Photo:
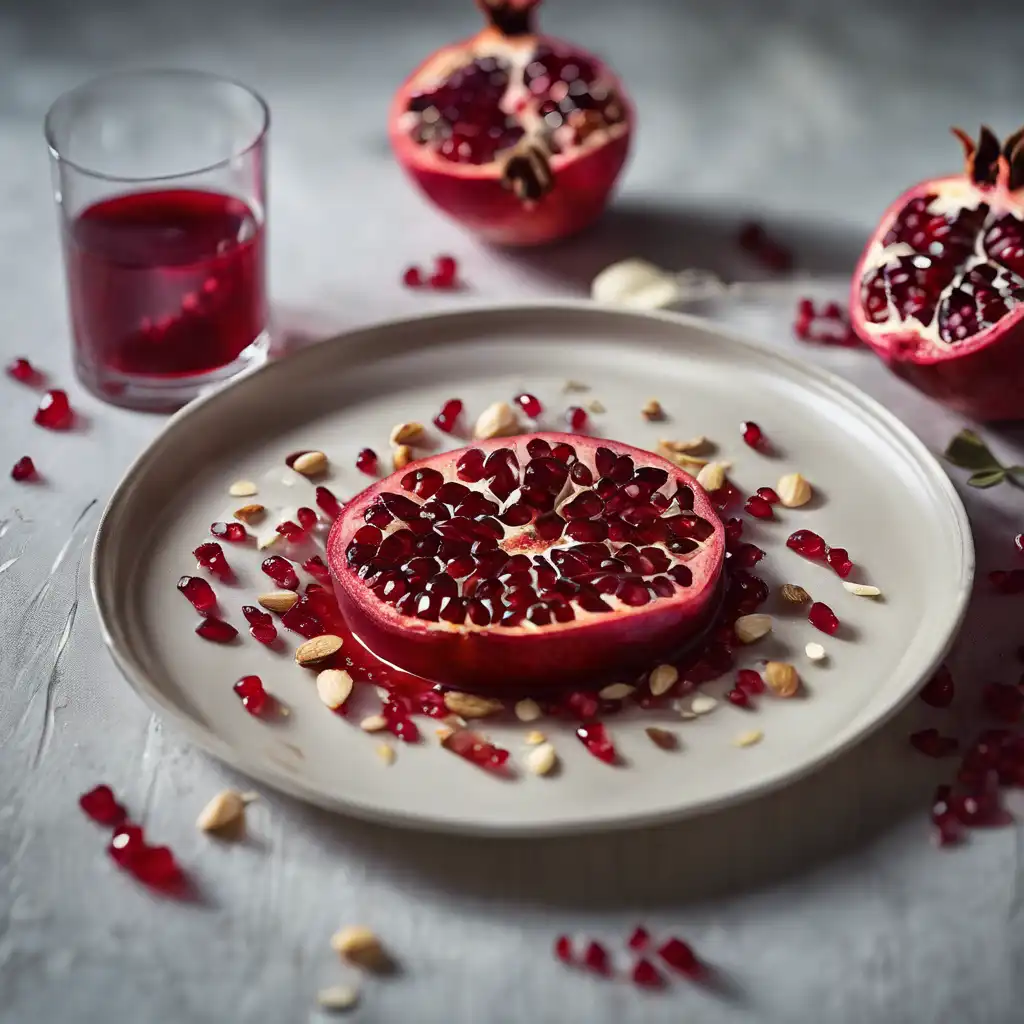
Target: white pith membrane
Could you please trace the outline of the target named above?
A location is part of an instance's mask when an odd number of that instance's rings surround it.
[[[504,536],[497,541],[497,548],[509,555],[524,554],[533,561],[533,555],[543,555],[559,581],[573,578],[561,574],[551,557],[553,552],[598,544],[607,546],[609,561],[625,548],[630,561],[640,557],[645,549],[654,548],[670,563],[659,562],[662,570],[645,573],[623,571],[627,566],[611,566],[607,569],[591,568],[590,573],[647,584],[648,599],[641,604],[624,602],[616,593],[600,593],[607,610],[589,610],[581,606],[578,599],[564,594],[561,600],[572,607],[573,618],[562,621],[552,615],[549,622],[536,623],[526,616],[512,624],[502,625],[500,621],[480,624],[473,622],[468,613],[461,622],[450,622],[441,617],[453,598],[446,595],[439,606],[437,620],[421,618],[417,610],[426,607],[425,581],[412,591],[423,595],[418,599],[415,612],[395,608],[396,603],[374,589],[380,583],[377,576],[365,579],[363,585],[372,590],[382,604],[388,604],[406,620],[419,622],[428,629],[452,632],[518,631],[568,627],[606,618],[611,613],[640,613],[658,603],[677,598],[692,588],[696,594],[715,567],[708,565],[700,556],[713,545],[715,536],[719,536],[719,548],[724,551],[723,529],[713,507],[696,481],[675,467],[664,469],[668,464],[656,456],[643,453],[648,459],[633,462],[636,469],[659,468],[668,474],[667,480],[650,493],[645,505],[658,493],[669,502],[658,518],[665,519],[685,513],[704,524],[696,532],[708,534],[703,539],[689,538],[675,540],[676,547],[690,549],[676,553],[668,549],[674,538],[649,543],[637,541],[578,541],[567,537],[564,532],[573,521],[561,514],[566,506],[581,494],[594,491],[601,478],[594,465],[596,451],[605,446],[597,445],[594,450],[576,448],[578,458],[592,473],[593,481],[591,485],[577,483],[569,476],[555,497],[553,511],[566,520],[561,537],[551,541],[539,537],[533,522],[518,526],[503,524]],[[520,501],[522,488],[517,484],[504,501],[491,491],[489,480],[467,481],[460,479],[455,470],[460,453],[450,453],[452,472],[444,474],[445,483],[453,482],[500,505],[496,516],[472,515],[474,521],[486,518],[498,518]],[[400,494],[421,507],[434,499],[423,499],[400,486],[401,479],[410,479],[419,471],[432,469],[436,462],[415,466],[393,475],[394,487],[382,487],[371,501],[352,508],[362,524],[366,511],[381,506],[381,493]],[[534,562],[528,570],[532,588],[540,594],[525,610],[545,603],[544,588],[538,581],[537,566]],[[433,575],[446,576],[445,561],[440,555],[428,556],[415,554],[406,556],[394,567],[398,570],[412,558],[434,557],[436,565]],[[382,536],[378,545],[409,525],[396,517],[392,522],[379,528]],[[511,440],[524,443],[520,455],[523,461],[515,472],[520,483],[532,458],[525,450],[525,444],[537,438],[516,438]],[[679,565],[691,570],[692,581],[681,584],[667,574]],[[686,509],[674,497],[679,487],[688,487],[696,499]],[[472,572],[452,578],[458,587],[456,597],[466,599],[465,584],[478,573]],[[346,571],[358,576],[361,568],[348,562],[348,551],[357,541],[351,538],[345,544]],[[662,581],[659,585],[665,592],[657,595],[650,585],[656,578],[671,583],[671,593]],[[485,454],[512,449],[503,443],[485,450]],[[616,486],[619,490],[632,486],[628,480]],[[486,577],[494,580],[508,573],[503,567],[497,576]],[[694,504],[708,510],[704,514],[694,511]],[[488,611],[494,607],[490,599],[484,599]],[[455,506],[445,506],[454,518]],[[511,592],[507,587],[501,597]]]
[[[490,27],[469,40],[441,50],[407,84],[397,124],[399,133],[412,141],[420,163],[466,177],[491,178],[513,158],[539,159],[542,164],[555,168],[582,151],[596,149],[630,131],[627,109],[615,77],[596,60],[554,40],[529,34],[510,36]],[[504,115],[505,124],[479,128],[468,115],[474,105],[483,110],[491,116],[495,108]],[[595,77],[587,84],[580,75],[582,61],[588,61]],[[544,61],[549,61],[560,74],[555,80],[545,73]],[[484,145],[485,158],[474,158],[474,141]]]
[[[985,342],[991,330],[1007,318],[1020,319],[1024,311],[1024,247],[1024,195],[1009,191],[1001,181],[993,185],[980,185],[961,175],[931,182],[905,194],[891,209],[862,258],[856,279],[860,306],[857,329],[881,348],[916,349],[918,354],[939,359],[963,354]],[[956,268],[947,282],[938,290],[928,286],[929,271],[938,282],[947,277],[951,266]],[[944,218],[945,227],[932,218]]]

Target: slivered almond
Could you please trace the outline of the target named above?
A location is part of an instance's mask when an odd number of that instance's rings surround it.
[[[867,597],[877,597],[881,596],[881,591],[878,587],[844,580],[842,584],[845,589],[856,596]]]
[[[709,440],[703,435],[699,435],[687,440],[675,440],[661,439],[658,444],[672,453],[694,455],[705,452],[710,448]]]
[[[355,1006],[359,998],[359,990],[351,986],[337,985],[332,985],[319,990],[317,994],[317,1002],[320,1008],[330,1013],[337,1013],[350,1009]]]
[[[341,638],[332,634],[325,634],[306,641],[298,647],[295,653],[295,660],[301,667],[314,667],[326,661],[341,649],[343,642]]]
[[[725,465],[720,462],[708,462],[697,474],[697,482],[708,491],[718,491],[725,483]]]
[[[305,476],[315,476],[324,473],[328,466],[328,459],[325,453],[318,451],[308,451],[297,457],[291,467],[297,472]]]
[[[265,609],[279,613],[287,612],[298,600],[298,594],[293,591],[283,589],[265,593],[258,596],[257,601]]]
[[[783,698],[789,698],[795,696],[800,688],[800,680],[798,672],[792,664],[774,661],[770,661],[765,665],[764,674],[764,680],[771,691],[777,696]]]
[[[758,744],[763,738],[763,731],[756,729],[744,732],[737,735],[733,742],[735,746],[743,748],[752,746]]]
[[[641,409],[641,414],[647,421],[660,421],[665,419],[665,412],[658,399],[650,398]]]
[[[396,758],[396,754],[394,748],[388,744],[384,743],[378,745],[375,749],[376,754],[385,764],[389,766],[395,762]]]
[[[234,517],[247,524],[258,522],[264,518],[266,514],[266,510],[264,506],[260,504],[253,503],[242,506],[234,512]]]
[[[563,385],[562,389],[564,393],[587,391],[589,390],[589,385],[580,381],[572,380],[566,380]]]
[[[646,727],[645,732],[649,739],[658,747],[663,750],[674,750],[678,748],[679,744],[678,737],[671,731],[656,727]]]
[[[631,685],[623,683],[612,683],[600,690],[598,696],[603,699],[608,700],[622,700],[628,697],[635,691],[635,687]]]
[[[517,702],[515,706],[515,714],[518,719],[523,722],[529,722],[534,721],[541,717],[542,712],[540,707],[535,700],[527,698]]]
[[[679,677],[678,671],[674,666],[666,664],[660,664],[649,675],[649,689],[654,696],[660,696],[667,692],[677,681]]]
[[[525,744],[529,746],[535,746],[545,742],[546,738],[545,734],[543,732],[536,730],[531,730],[524,738]]]
[[[403,444],[398,446],[394,449],[392,458],[394,470],[399,470],[405,468],[413,459],[413,454],[412,449],[407,445]]]
[[[811,500],[813,492],[810,484],[800,473],[793,473],[782,476],[777,482],[776,489],[780,502],[783,506],[793,508],[803,506]]]
[[[680,451],[675,450],[664,442],[659,442],[657,453],[681,468],[691,471],[697,471],[708,464],[709,460]]]
[[[372,930],[364,926],[348,926],[335,933],[331,939],[331,946],[339,955],[354,965],[370,970],[380,970],[388,966],[389,959],[379,938]]]
[[[247,802],[244,795],[233,789],[226,789],[214,796],[201,811],[196,822],[197,829],[206,832],[221,832],[239,835],[244,828],[245,807]]]
[[[734,625],[734,629],[737,639],[744,644],[752,643],[763,637],[773,629],[773,621],[771,616],[766,614],[749,614],[738,617]]]
[[[718,700],[708,695],[703,694],[699,694],[692,699],[690,709],[694,714],[699,716],[707,714],[713,711],[718,705]]]
[[[238,480],[230,485],[229,490],[230,495],[236,497],[245,497],[255,495],[258,491],[257,485],[253,482],[248,480]]]
[[[405,445],[420,445],[425,439],[425,431],[423,425],[417,422],[406,422],[395,425],[392,430],[390,436],[390,442],[392,446]]]
[[[825,659],[827,655],[823,646],[819,643],[813,641],[806,643],[805,652],[808,658],[813,661],[821,661]]]
[[[798,604],[805,603],[811,599],[811,595],[801,586],[790,584],[784,584],[780,589],[781,596],[788,602]]]
[[[548,742],[542,742],[531,750],[524,759],[528,770],[535,775],[544,776],[550,773],[556,766],[558,759],[554,746]]]
[[[316,684],[318,695],[322,703],[330,709],[335,710],[344,705],[351,694],[353,687],[353,681],[351,676],[347,671],[335,669],[327,669],[319,673],[316,680]]]
[[[474,437],[482,441],[490,438],[511,436],[521,432],[521,428],[517,413],[507,402],[502,401],[494,403],[482,412],[476,422],[474,429]]]
[[[444,694],[445,705],[451,711],[466,719],[485,718],[496,714],[504,710],[504,704],[499,700],[457,691],[450,691]]]
[[[601,401],[595,398],[587,403],[587,407],[590,412],[597,414],[602,414],[606,412],[606,408]]]
[[[384,717],[379,714],[373,714],[362,719],[360,723],[360,728],[364,731],[370,733],[380,732],[386,728],[387,723]]]

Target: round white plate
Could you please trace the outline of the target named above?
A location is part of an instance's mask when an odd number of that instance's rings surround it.
[[[944,655],[961,621],[971,589],[974,553],[965,511],[940,466],[905,426],[849,383],[681,315],[610,311],[583,302],[527,307],[475,309],[385,324],[326,341],[246,377],[181,411],[128,471],[109,503],[93,551],[93,588],[106,642],[132,687],[208,751],[265,783],[329,808],[405,826],[494,834],[539,833],[618,827],[686,816],[774,788],[816,768],[874,729],[907,701]],[[731,478],[746,494],[794,470],[813,480],[817,498],[802,510],[777,509],[777,522],[761,523],[746,516],[745,536],[769,552],[756,571],[773,586],[796,582],[833,607],[844,627],[833,639],[812,629],[803,613],[774,594],[763,610],[777,615],[774,635],[741,651],[740,667],[770,656],[795,662],[806,684],[802,700],[760,699],[755,712],[725,704],[695,721],[640,711],[608,722],[625,764],[611,768],[588,755],[568,724],[541,722],[563,760],[558,777],[499,780],[441,748],[427,719],[421,744],[394,743],[398,760],[387,768],[374,751],[381,741],[320,705],[310,673],[292,664],[296,636],[282,630],[287,649],[275,653],[249,638],[239,607],[267,587],[254,546],[223,544],[239,582],[231,588],[214,582],[226,617],[240,629],[240,640],[224,647],[196,637],[197,614],[175,588],[179,575],[197,572],[191,549],[208,537],[209,524],[245,502],[228,496],[228,485],[242,477],[259,482],[264,504],[310,504],[309,483],[284,468],[284,456],[302,448],[323,448],[333,460],[329,486],[346,499],[370,482],[353,467],[357,451],[369,445],[388,463],[388,432],[398,421],[429,421],[445,399],[458,396],[472,419],[487,405],[525,389],[539,396],[546,410],[540,426],[561,430],[566,406],[598,399],[608,411],[591,415],[592,431],[649,449],[662,437],[681,439],[704,433],[733,464]],[[829,568],[807,562],[785,547],[786,536],[803,526],[848,549],[857,567],[852,578],[881,587],[883,599],[853,597]],[[231,689],[236,678],[255,672],[292,713],[273,725],[247,715]],[[526,726],[511,721],[485,730],[521,764]],[[779,453],[771,459],[749,449],[739,437],[743,420],[758,421]],[[683,747],[671,754],[656,748],[643,732],[652,723],[675,730]],[[670,418],[665,423],[646,423],[639,411],[649,397],[659,398]],[[821,641],[830,657],[815,665],[803,653],[808,640]],[[753,728],[764,731],[760,744],[740,749],[733,740]],[[367,713],[380,703],[370,687],[358,696]],[[567,378],[589,384],[587,393],[562,393]],[[463,443],[432,431],[439,446]],[[721,697],[728,679],[704,688]]]

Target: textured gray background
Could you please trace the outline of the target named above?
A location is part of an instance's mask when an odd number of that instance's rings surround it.
[[[279,325],[295,340],[392,314],[461,301],[404,292],[396,283],[402,265],[448,249],[461,257],[474,299],[577,294],[600,265],[641,251],[675,265],[703,265],[749,275],[729,240],[744,210],[767,217],[823,281],[814,293],[841,297],[841,281],[872,222],[902,184],[958,165],[949,123],[1011,131],[1024,116],[1019,7],[1009,4],[747,2],[549,0],[546,25],[610,55],[636,95],[643,126],[617,209],[590,235],[545,253],[513,256],[482,250],[421,204],[390,159],[382,124],[391,88],[432,47],[477,25],[469,1],[301,3],[17,3],[0,4],[0,357],[28,354],[69,390],[86,423],[73,435],[52,435],[31,426],[34,396],[3,378],[0,506],[0,1021],[19,1022],[307,1021],[315,988],[340,976],[326,940],[339,922],[362,918],[378,927],[405,966],[398,979],[369,985],[355,1020],[392,1022],[645,1021],[1007,1024],[1022,1017],[1024,939],[1018,830],[976,835],[965,849],[942,854],[929,847],[924,810],[936,775],[906,751],[905,732],[923,722],[963,727],[981,681],[1014,678],[1020,603],[980,598],[952,662],[962,686],[958,709],[944,719],[919,706],[837,765],[773,798],[680,827],[600,838],[504,843],[410,835],[332,818],[271,794],[254,812],[252,843],[217,849],[191,829],[196,810],[225,782],[241,783],[164,729],[120,681],[102,648],[85,586],[85,561],[99,510],[126,463],[159,428],[161,419],[104,408],[72,383],[56,241],[39,121],[60,91],[110,67],[172,64],[228,72],[260,88],[272,106],[271,278]],[[561,930],[620,940],[638,920],[685,935],[720,972],[715,992],[683,986],[655,997],[570,974],[551,961],[549,942]],[[130,884],[102,855],[103,836],[76,811],[76,795],[101,779],[115,786],[153,837],[171,843],[205,894],[195,905],[162,903]],[[783,286],[764,303],[708,307],[711,315],[846,374],[896,410],[936,449],[961,425],[893,379],[866,353],[815,351],[789,339],[795,288]],[[983,569],[1009,564],[1021,517],[1020,492],[968,493]],[[47,478],[31,489],[12,485],[5,468],[28,451]],[[1024,462],[1021,431],[989,433],[1006,458]]]

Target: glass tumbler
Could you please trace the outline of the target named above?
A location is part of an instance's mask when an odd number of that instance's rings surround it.
[[[265,360],[268,347],[268,306],[266,290],[266,149],[270,113],[262,98],[243,84],[194,70],[115,73],[85,84],[59,97],[44,121],[62,237],[75,369],[83,384],[102,399],[133,408],[169,411],[205,390]]]

